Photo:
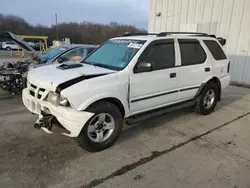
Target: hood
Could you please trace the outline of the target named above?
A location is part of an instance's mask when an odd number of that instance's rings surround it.
[[[51,65],[52,63],[53,62],[49,62],[47,63],[30,63],[28,67],[28,69],[29,71],[35,68],[41,67],[44,66]],[[58,64],[57,63],[57,65],[58,65]]]
[[[10,32],[3,32],[5,33],[0,33],[0,38],[3,38],[5,40],[11,40],[18,44],[18,45],[26,51],[29,52],[35,52],[33,48],[27,43],[21,39],[21,38]]]
[[[110,73],[116,72],[116,71],[91,65],[78,63],[74,62],[69,62],[59,65],[57,64],[53,65],[49,65],[36,68],[29,71],[28,76],[28,81],[33,84],[38,86],[41,88],[47,89],[51,91],[56,91],[57,87],[60,85],[61,90],[74,84],[81,81],[99,76]]]

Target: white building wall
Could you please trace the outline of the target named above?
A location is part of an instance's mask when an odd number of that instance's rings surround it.
[[[149,24],[148,28],[149,32],[178,31],[187,31],[204,32],[225,38],[227,39],[227,43],[224,47],[231,60],[231,68],[232,82],[240,84],[250,85],[250,0],[150,0]]]

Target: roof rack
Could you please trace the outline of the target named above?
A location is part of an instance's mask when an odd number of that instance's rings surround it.
[[[185,34],[199,36],[208,36],[208,34],[206,33],[190,32],[162,32],[157,35],[158,37],[170,35],[175,34]]]
[[[147,35],[156,35],[157,37],[158,33],[144,33],[146,32],[142,33],[133,33],[127,32],[123,35],[126,36],[134,36]]]
[[[169,32],[153,33],[130,33],[128,32],[123,35],[125,36],[140,36],[144,35],[142,36],[149,35],[154,35],[158,37],[164,37],[164,36],[176,34],[193,36],[208,37],[212,37],[217,39],[221,44],[223,47],[226,43],[226,39],[220,37],[216,37],[216,35],[210,35],[206,33],[192,32]]]
[[[185,34],[199,36],[211,36],[206,33],[190,32],[169,32],[153,33],[130,33],[128,32],[123,35],[125,36],[132,36],[147,35],[156,35],[157,37],[161,37],[174,34]]]

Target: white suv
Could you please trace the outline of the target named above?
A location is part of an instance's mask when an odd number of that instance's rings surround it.
[[[6,41],[8,42],[3,42],[2,44],[2,48],[9,51],[12,50],[17,50],[18,48],[18,46],[15,42],[11,41]]]
[[[230,65],[228,58],[223,51],[220,43],[225,43],[224,39],[202,33],[164,33],[157,34],[129,34],[125,36],[111,39],[101,46],[80,63],[69,62],[58,65],[51,65],[31,70],[28,74],[28,85],[23,91],[23,102],[28,109],[39,117],[35,124],[36,128],[41,128],[48,133],[59,132],[58,127],[63,128],[61,133],[71,137],[76,137],[81,147],[89,151],[100,151],[112,145],[120,135],[124,120],[130,125],[176,109],[194,105],[198,113],[206,115],[212,112],[220,98],[222,90],[230,84],[230,77],[229,73]],[[60,124],[52,123],[57,120]]]

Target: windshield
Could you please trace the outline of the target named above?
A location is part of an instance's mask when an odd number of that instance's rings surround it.
[[[83,63],[86,63],[111,69],[118,70],[125,68],[130,61],[143,45],[146,41],[140,40],[119,39],[113,39],[115,40],[110,40],[103,45],[99,48],[93,53],[84,60]]]
[[[45,52],[41,55],[41,58],[52,59],[53,58],[60,53],[68,49],[69,48],[63,47],[56,47],[54,48],[53,48]]]

